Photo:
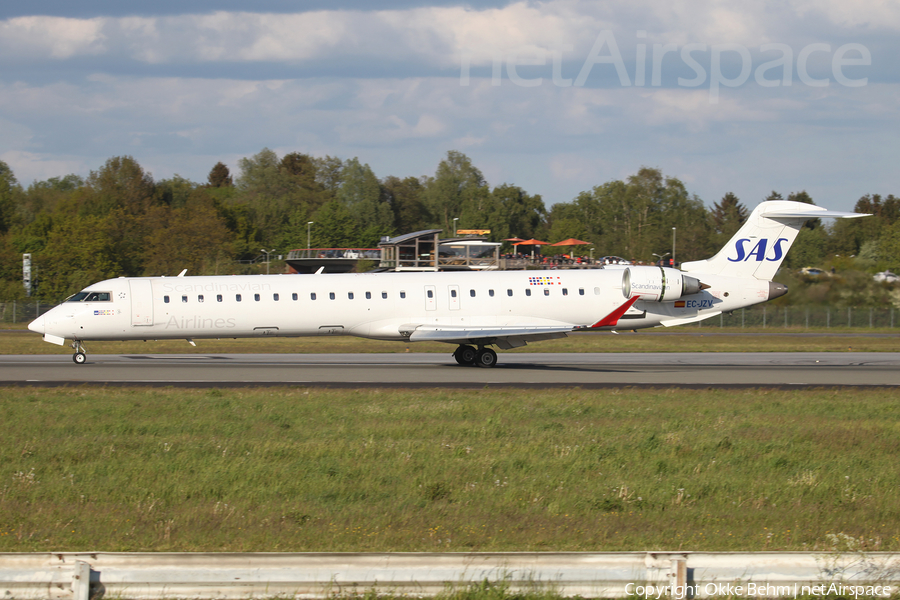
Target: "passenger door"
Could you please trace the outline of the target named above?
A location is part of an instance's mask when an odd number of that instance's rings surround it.
[[[131,323],[133,327],[148,326],[153,326],[153,298],[150,279],[129,279],[132,322]]]

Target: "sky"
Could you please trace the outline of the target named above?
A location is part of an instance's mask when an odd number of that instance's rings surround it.
[[[37,0],[0,5],[0,155],[23,185],[72,173],[85,176],[112,156],[131,155],[158,180],[178,175],[201,183],[219,160],[239,176],[239,161],[264,149],[361,160],[381,178],[432,175],[449,150],[464,152],[492,186],[509,183],[541,196],[549,207],[611,180],[625,179],[647,165],[679,179],[709,206],[731,191],[751,208],[774,190],[784,195],[805,189],[819,206],[848,211],[863,194],[900,194],[898,159],[900,124],[900,6],[895,0],[794,0],[734,2],[715,0],[550,0],[542,2],[423,0],[195,1]]]

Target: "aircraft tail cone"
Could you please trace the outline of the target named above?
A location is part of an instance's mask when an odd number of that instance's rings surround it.
[[[788,293],[788,287],[783,284],[769,281],[769,292],[768,299],[771,300],[782,296]]]

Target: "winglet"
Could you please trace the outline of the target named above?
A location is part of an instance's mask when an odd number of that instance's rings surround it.
[[[627,301],[613,311],[608,315],[591,326],[591,328],[596,328],[608,326],[613,326],[617,325],[618,321],[624,314],[640,297],[636,295],[627,300]]]

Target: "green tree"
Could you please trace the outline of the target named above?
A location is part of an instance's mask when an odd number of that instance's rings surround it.
[[[233,257],[233,234],[227,228],[225,219],[220,216],[211,198],[205,195],[202,190],[197,190],[182,207],[158,206],[149,217],[155,222],[147,238],[144,262],[146,276],[174,275],[186,268],[192,275],[219,274],[218,264],[227,264]]]
[[[504,184],[493,189],[489,197],[490,202],[488,211],[484,218],[484,225],[492,231],[491,238],[496,241],[516,236],[525,239],[529,239],[536,236],[544,221],[546,211],[541,195],[529,195],[520,187],[508,184]]]
[[[91,171],[86,182],[87,194],[83,195],[80,213],[86,215],[105,215],[118,209],[132,216],[143,215],[156,201],[156,187],[152,176],[144,171],[137,161],[129,156],[112,157],[97,171]]]
[[[58,302],[88,285],[101,280],[130,274],[123,265],[123,261],[130,261],[130,257],[124,256],[117,242],[118,235],[116,222],[112,215],[79,215],[75,214],[56,222],[49,236],[46,247],[34,256],[39,283],[36,296],[43,302]]]
[[[403,179],[393,176],[387,176],[382,183],[383,193],[392,210],[394,217],[395,231],[402,233],[410,233],[428,228],[428,213],[422,198],[423,186],[420,180],[414,177],[408,177]]]
[[[30,223],[40,215],[53,213],[59,203],[84,186],[84,179],[74,174],[70,174],[63,177],[54,177],[44,181],[34,181],[22,195],[22,199],[18,204],[18,222],[26,225]]]
[[[229,187],[233,187],[233,182],[232,177],[228,168],[223,162],[217,162],[211,170],[208,176],[208,186],[214,188]]]
[[[375,246],[383,235],[391,235],[393,231],[393,213],[390,206],[383,197],[380,183],[368,164],[361,164],[356,157],[345,162],[341,177],[341,184],[337,191],[337,199],[357,220],[357,244],[366,247]]]
[[[360,234],[358,222],[349,209],[337,200],[331,200],[321,207],[314,215],[315,226],[313,230],[312,246],[326,248],[355,247],[360,245]]]
[[[715,203],[710,214],[711,241],[714,246],[721,247],[731,239],[744,223],[749,215],[747,208],[743,205],[735,194],[728,191],[719,202]]]
[[[5,162],[0,161],[0,232],[4,232],[10,229],[14,225],[15,219],[18,196],[20,195],[21,189],[17,181],[13,172]]]
[[[305,154],[291,152],[281,159],[271,150],[263,149],[259,154],[239,160],[241,174],[236,183],[239,193],[231,202],[246,204],[258,236],[252,245],[273,245],[284,238],[284,233],[290,222],[292,215],[299,212],[305,218],[314,213],[329,197],[317,181],[315,161]]]
[[[470,159],[460,152],[451,150],[439,164],[434,177],[426,179],[423,199],[434,225],[447,231],[452,230],[453,218],[460,217],[467,200],[476,204],[480,200],[476,197],[485,193],[487,186],[481,171],[474,167]]]
[[[324,157],[318,157],[312,159],[316,169],[316,181],[320,187],[325,193],[325,201],[335,198],[341,183],[343,167],[344,167],[343,161],[339,158],[327,155]]]
[[[157,192],[162,204],[176,208],[184,207],[187,203],[190,196],[198,186],[197,184],[176,174],[171,179],[164,179],[156,182]]]

